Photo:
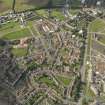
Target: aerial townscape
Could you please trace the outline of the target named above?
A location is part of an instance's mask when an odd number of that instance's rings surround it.
[[[0,0],[0,105],[105,105],[105,0]]]

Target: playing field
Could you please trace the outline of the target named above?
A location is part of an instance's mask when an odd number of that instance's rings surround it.
[[[32,9],[36,7],[40,7],[46,5],[47,5],[48,1],[49,0],[16,0],[16,4],[15,7],[16,11],[19,11],[28,9]]]
[[[11,40],[20,39],[26,37],[30,37],[31,35],[31,34],[28,29],[24,28],[26,29],[24,29],[17,31],[12,32],[7,34],[2,37],[2,39]]]
[[[40,6],[46,5],[48,2],[48,0],[16,0],[15,4],[15,8],[17,11],[29,9],[34,8]],[[11,10],[12,8],[13,0],[0,0],[0,13]]]
[[[50,0],[16,0],[15,5],[15,10],[18,11],[27,10],[28,9],[32,9],[36,7],[40,7],[47,6],[47,5],[49,1]],[[0,0],[0,13],[1,13],[12,10],[13,1],[15,0]],[[52,0],[52,5],[57,5],[65,3],[64,2],[64,0]]]
[[[97,19],[91,23],[90,26],[90,32],[100,32],[104,31],[105,27],[105,21],[101,19]]]
[[[96,18],[98,19],[96,19],[92,22],[90,23],[89,28],[89,32],[92,32],[88,34],[90,35],[89,36],[88,43],[89,43],[88,48],[88,53],[90,51],[90,47],[92,49],[98,50],[96,51],[103,53],[101,54],[105,54],[105,21],[102,19]],[[96,37],[93,36],[96,35]]]
[[[12,6],[12,0],[0,0],[0,13],[1,13],[5,11],[10,10]]]

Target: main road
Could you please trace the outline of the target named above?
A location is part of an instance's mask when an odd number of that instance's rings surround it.
[[[85,47],[85,51],[84,55],[83,64],[80,71],[81,77],[81,82],[86,84],[87,83],[87,79],[89,76],[88,75],[88,71],[86,76],[87,65],[88,64],[86,63],[91,61],[91,45],[92,37],[92,33],[90,33],[90,24],[92,23],[90,23],[87,29],[87,37]],[[84,93],[83,94],[80,98],[78,102],[78,105],[81,105],[84,97],[85,96]]]

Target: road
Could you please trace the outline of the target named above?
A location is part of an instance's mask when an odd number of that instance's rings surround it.
[[[89,34],[89,31],[90,27],[89,29],[90,25],[87,29],[87,37],[85,47],[85,51],[84,55],[83,64],[80,71],[81,77],[81,81],[84,83],[86,83],[88,79],[87,79],[89,76],[89,74],[86,74],[87,65],[87,61],[89,60],[90,62],[91,58],[90,60],[91,56],[91,43],[92,37],[92,33]],[[83,101],[84,96],[85,95],[81,96],[78,102],[78,105],[82,105],[82,101]],[[91,24],[91,23],[90,22],[90,24]],[[88,59],[88,58],[89,58],[90,59]],[[87,78],[87,76],[88,76],[88,77]],[[84,94],[84,93],[83,92],[83,94]]]
[[[90,61],[90,59],[91,58],[90,55],[91,55],[91,47],[92,47],[91,42],[92,42],[92,34],[94,34],[95,32],[91,32],[89,30],[90,29],[90,25],[92,22],[90,22],[89,26],[88,26],[88,28],[87,28],[87,39],[86,39],[86,44],[85,44],[85,53],[84,54],[83,64],[80,71],[82,77],[81,77],[81,79],[83,83],[86,82],[86,75],[85,74],[86,74],[86,65],[88,60]],[[89,57],[87,58],[87,57]],[[88,58],[89,58],[89,59]]]
[[[84,55],[83,64],[80,71],[81,76],[81,80],[84,84],[85,81],[85,77],[86,79],[85,75],[86,71],[86,64],[87,58],[88,48],[88,44],[85,44],[85,51]],[[89,38],[89,34],[87,40],[86,38],[86,43],[88,43]]]

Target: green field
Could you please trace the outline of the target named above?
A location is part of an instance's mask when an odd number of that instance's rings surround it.
[[[81,10],[77,9],[70,9],[70,13],[73,15],[75,15]]]
[[[26,37],[30,37],[31,35],[30,31],[26,28],[24,29],[22,29],[22,30],[10,33],[3,36],[2,39],[11,40],[18,39]]]
[[[65,17],[62,11],[58,10],[53,10],[51,16],[56,18],[60,20],[64,20],[65,18]]]
[[[54,17],[60,20],[64,20],[65,18],[65,17],[62,11],[57,9],[53,9],[51,13],[51,17]],[[48,17],[49,16],[48,11],[47,9],[42,9],[40,10],[36,10],[36,12],[39,16]]]
[[[10,10],[12,6],[12,0],[0,0],[0,13],[2,13],[2,12]]]
[[[7,33],[9,29],[13,29],[15,25],[16,26],[19,25],[15,22],[9,22],[11,23],[5,24],[0,26],[0,31],[7,31]]]
[[[64,85],[64,86],[68,86],[72,80],[72,79],[67,77],[61,76],[57,76],[57,79],[61,81]]]
[[[105,44],[105,38],[101,38],[99,41],[104,44]]]
[[[2,37],[4,35],[14,31],[21,30],[21,28],[19,24],[20,23],[14,22],[10,21],[12,22],[5,24],[1,26],[0,27],[0,37]]]
[[[12,51],[13,54],[18,57],[26,56],[27,52],[27,48],[15,48],[17,49],[13,48]]]
[[[18,11],[30,9],[34,9],[36,7],[40,7],[47,6],[49,2],[49,0],[16,0],[15,6],[15,10]],[[0,13],[4,12],[9,11],[12,9],[13,0],[0,0]],[[52,5],[55,5],[64,3],[64,0],[52,0]]]
[[[16,0],[15,6],[15,10],[17,11],[21,11],[29,9],[33,9],[37,7],[37,8],[41,7],[48,6],[48,5],[50,1],[51,0]],[[12,10],[13,0],[0,0],[0,13],[6,12]],[[60,5],[65,3],[65,0],[52,0],[52,4],[53,6]],[[73,7],[77,7],[80,6],[80,0],[72,0],[72,5]]]
[[[90,27],[89,31],[90,29],[90,32],[99,32],[104,30],[105,28],[105,22],[104,21],[100,19],[97,19],[91,23]]]
[[[48,0],[16,0],[15,9],[17,11],[23,10],[30,9],[37,7],[39,7],[47,4],[48,2]],[[0,0],[0,13],[7,11],[12,9],[13,0]]]
[[[48,17],[48,11],[44,9],[40,10],[36,10],[36,12],[39,16]]]
[[[101,35],[104,34],[105,34],[105,21],[101,19],[97,19],[91,23],[89,27],[89,31],[91,32],[95,32],[102,33],[102,34],[97,34],[100,36],[98,37],[100,37],[98,41],[102,42],[101,43],[105,44],[105,36],[103,35]]]
[[[54,86],[55,84],[55,83],[52,78],[48,77],[50,76],[43,75],[43,76],[36,78],[35,79],[36,82],[39,82],[44,83],[49,86]]]
[[[105,24],[104,20],[97,18],[99,19],[96,19],[92,22],[89,24],[88,29],[89,32],[96,32],[101,33],[105,28]],[[88,33],[88,42],[87,55],[90,55],[88,56],[87,57],[87,61],[90,61],[91,49],[92,48],[93,49],[97,49],[98,51],[98,48],[100,52],[101,50],[101,46],[99,46],[97,42],[98,41],[93,40],[92,39],[93,33]],[[89,100],[91,101],[92,100],[95,98],[95,94],[94,93],[88,85],[89,85],[87,79],[86,82],[87,83],[85,87],[84,85],[84,91],[86,100],[90,101]],[[86,67],[86,73],[85,71],[86,74],[86,78],[88,74],[88,70],[90,69],[90,67],[88,64]],[[103,42],[105,41],[105,39],[102,38],[100,41]],[[93,48],[93,47],[93,43],[96,47]],[[94,43],[94,41],[96,42],[95,45]],[[103,47],[102,50],[103,52]],[[100,34],[99,35],[100,37]]]

